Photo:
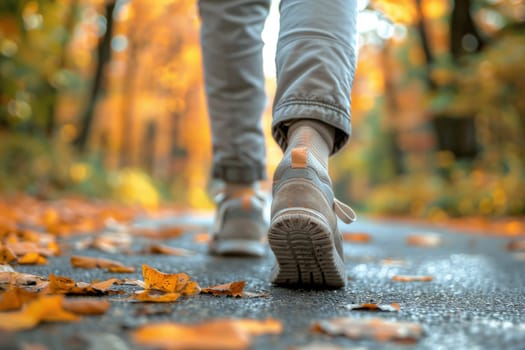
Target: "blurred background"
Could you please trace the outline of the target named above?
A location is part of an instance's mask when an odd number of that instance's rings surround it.
[[[0,0],[0,194],[24,193],[41,198],[72,196],[109,199],[153,207],[165,202],[191,208],[212,208],[208,193],[210,186],[211,147],[203,85],[196,0]],[[503,217],[525,215],[525,0],[360,0],[358,25],[360,54],[352,98],[353,136],[349,146],[332,160],[331,171],[338,196],[363,212],[382,215],[421,217],[437,220],[462,216]],[[278,23],[278,1],[274,1],[263,36],[266,43],[264,56],[269,102],[263,121],[267,134],[269,178],[280,158],[281,152],[269,137],[272,96],[275,89],[274,53]]]

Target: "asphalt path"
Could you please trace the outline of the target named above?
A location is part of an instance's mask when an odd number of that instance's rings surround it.
[[[164,243],[174,247],[180,247],[195,251],[195,255],[183,257],[109,254],[94,250],[73,251],[69,253],[114,259],[138,267],[138,273],[122,275],[95,270],[75,269],[70,266],[68,255],[52,258],[47,266],[16,266],[17,271],[47,276],[51,273],[71,277],[78,281],[89,281],[114,277],[141,278],[140,265],[145,263],[165,272],[186,272],[203,287],[245,279],[247,291],[269,293],[265,298],[236,298],[201,295],[179,299],[175,303],[150,306],[159,311],[158,315],[141,316],[137,313],[145,304],[127,302],[111,296],[112,308],[104,316],[86,317],[76,323],[45,323],[31,330],[13,334],[0,333],[0,349],[21,349],[24,344],[43,344],[49,349],[133,349],[138,347],[130,341],[130,333],[134,328],[148,323],[166,321],[194,323],[216,318],[274,318],[283,322],[284,332],[280,335],[262,336],[255,339],[252,349],[287,349],[315,344],[320,348],[332,345],[344,349],[525,349],[525,261],[519,259],[504,248],[510,238],[497,238],[392,222],[362,220],[349,226],[343,226],[341,230],[365,232],[371,236],[370,242],[363,244],[345,242],[345,254],[349,283],[345,289],[327,291],[277,288],[270,284],[269,275],[274,259],[270,252],[264,259],[220,258],[206,255],[206,245],[194,240],[195,233],[207,232],[211,223],[211,217],[190,215],[137,223],[144,226],[174,224],[187,226],[185,235]],[[410,345],[372,340],[356,340],[312,332],[312,323],[335,317],[349,317],[356,318],[379,317],[387,320],[415,322],[422,325],[425,334],[414,344]],[[407,235],[427,232],[440,233],[442,243],[435,247],[409,246],[406,241]],[[397,303],[401,306],[399,312],[350,311],[344,305],[370,302],[384,304]],[[431,275],[433,280],[429,282],[392,282],[393,275]]]

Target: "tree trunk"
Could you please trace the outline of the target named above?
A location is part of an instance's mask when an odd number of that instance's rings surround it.
[[[424,54],[426,65],[425,64],[427,88],[431,91],[437,90],[437,84],[433,80],[431,74],[432,66],[434,62],[434,57],[430,47],[430,45],[426,28],[425,19],[422,11],[421,4],[421,0],[415,0],[415,4],[418,15],[417,29],[420,37],[422,48]]]
[[[471,4],[471,0],[455,0],[450,19],[450,50],[452,57],[456,60],[461,56],[465,54],[481,51],[484,45],[484,43],[476,27],[470,12]]]
[[[117,2],[108,2],[105,7],[105,16],[107,20],[106,32],[100,41],[97,49],[98,59],[93,82],[86,108],[80,122],[79,134],[74,143],[79,151],[84,152],[87,146],[88,140],[93,124],[94,111],[98,98],[102,95],[102,91],[104,88],[104,71],[111,58],[111,43],[113,27],[113,13],[116,3]]]

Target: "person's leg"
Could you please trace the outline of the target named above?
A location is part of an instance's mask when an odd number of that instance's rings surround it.
[[[261,33],[269,10],[270,0],[199,0],[199,11],[202,21],[201,34],[206,92],[212,132],[213,152],[213,178],[225,181],[225,190],[218,202],[218,211],[214,231],[214,239],[210,247],[213,254],[235,254],[262,255],[264,251],[262,242],[267,231],[262,216],[263,204],[255,190],[256,182],[265,178],[265,157],[264,140],[261,123],[261,117],[266,103],[262,65],[262,46]]]
[[[274,103],[272,132],[275,139],[284,151],[284,156],[274,175],[272,213],[269,240],[277,259],[273,280],[276,284],[291,285],[315,285],[329,287],[342,287],[346,282],[341,238],[337,226],[337,216],[348,222],[355,220],[355,215],[352,210],[335,199],[328,171],[328,157],[342,148],[347,142],[350,132],[350,92],[354,75],[357,56],[356,39],[356,24],[357,10],[355,1],[341,0],[320,1],[316,0],[282,0],[280,5],[281,26],[277,51],[277,89]]]

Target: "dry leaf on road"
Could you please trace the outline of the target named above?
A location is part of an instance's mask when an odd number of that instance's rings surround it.
[[[204,244],[208,244],[211,240],[211,235],[208,233],[198,233],[194,235],[193,240],[194,242]]]
[[[163,323],[147,325],[140,328],[133,332],[132,336],[134,341],[139,345],[172,350],[182,349],[215,350],[223,349],[236,350],[249,349],[253,336],[265,334],[278,334],[282,332],[282,326],[280,322],[275,320],[266,320],[262,321],[246,319],[217,319],[194,325],[189,325],[174,323]]]
[[[391,312],[396,312],[400,310],[400,306],[398,303],[384,304],[368,303],[364,303],[362,304],[348,304],[344,306],[345,308],[349,310],[360,311]]]
[[[16,272],[9,272],[0,272],[0,285],[8,285],[22,287],[29,287],[32,291],[37,291],[47,287],[49,282],[47,280],[40,276],[22,273]]]
[[[131,233],[136,236],[139,236],[147,238],[152,239],[166,240],[176,238],[182,235],[183,231],[182,227],[176,226],[166,226],[155,229],[153,228],[134,228]]]
[[[65,310],[73,313],[79,315],[100,315],[105,314],[110,307],[109,301],[105,300],[96,299],[78,298],[65,298],[62,302],[62,306]]]
[[[8,264],[16,260],[16,256],[14,252],[10,248],[0,245],[0,264]]]
[[[420,275],[422,276],[416,275],[396,275],[392,277],[393,282],[394,281],[401,282],[428,282],[433,280],[433,276],[428,276]]]
[[[127,300],[133,301],[144,302],[164,303],[173,302],[177,300],[182,295],[179,293],[170,292],[166,293],[162,292],[158,292],[154,290],[142,290],[144,291],[139,291],[129,297]]]
[[[525,251],[525,239],[521,239],[523,240],[513,240],[509,242],[508,243],[506,247],[507,250],[512,251]]]
[[[331,335],[343,335],[351,339],[360,339],[365,338],[380,341],[394,341],[412,343],[416,342],[422,337],[424,332],[422,326],[416,323],[389,321],[377,318],[359,319],[341,317],[317,322],[313,327],[314,331],[325,333]]]
[[[212,287],[202,288],[201,293],[206,294],[211,294],[215,296],[222,296],[243,297],[243,290],[245,286],[246,281],[236,281],[230,283],[213,286]]]
[[[185,249],[172,247],[165,245],[157,243],[152,243],[143,249],[141,253],[144,254],[159,254],[163,255],[182,256],[190,256],[196,254],[193,252]]]
[[[190,277],[185,273],[178,273],[170,274],[164,273],[149,266],[144,264],[142,267],[143,276],[146,288],[147,289],[153,289],[161,291],[173,293],[175,292],[184,295],[189,295],[198,294],[200,291],[200,287],[195,281],[191,281]]]
[[[414,234],[406,236],[406,243],[411,246],[430,247],[435,247],[439,246],[442,242],[441,235],[434,233],[423,233],[421,234]]]
[[[37,298],[40,296],[36,293],[29,292],[22,288],[14,286],[12,286],[8,289],[0,294],[0,311],[10,311],[19,309],[26,303]]]
[[[25,254],[22,257],[18,258],[17,263],[23,265],[43,265],[47,264],[48,261],[47,261],[46,257],[37,252],[29,252]]]
[[[63,296],[59,295],[54,295],[52,296],[42,296],[28,303],[23,310],[15,312],[4,312],[0,313],[0,329],[11,331],[23,330],[32,328],[42,321],[59,322],[67,321],[68,322],[80,320],[78,316],[63,309],[62,304]]]
[[[371,237],[368,233],[362,232],[343,232],[342,235],[344,241],[355,243],[367,243],[371,241]]]
[[[119,279],[113,278],[103,281],[99,281],[91,283],[81,282],[77,282],[70,278],[51,274],[49,277],[49,283],[48,288],[49,292],[55,294],[78,295],[95,295],[121,294],[124,292],[120,291],[110,290],[112,286],[119,283]]]
[[[121,267],[126,266],[122,263],[117,261],[101,258],[97,258],[85,256],[71,256],[70,261],[72,266],[78,268],[84,268],[88,269],[97,268],[110,268]]]

